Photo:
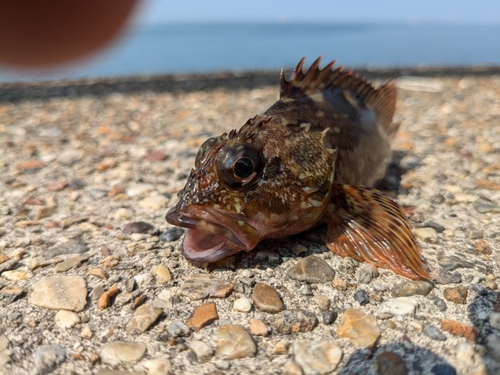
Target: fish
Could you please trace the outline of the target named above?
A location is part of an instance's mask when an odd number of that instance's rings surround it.
[[[321,56],[304,72],[304,56],[287,81],[281,71],[279,100],[264,112],[250,119],[242,127],[208,139],[200,147],[184,188],[178,194],[178,203],[167,212],[166,219],[169,224],[186,228],[182,245],[184,258],[195,263],[211,263],[242,251],[251,252],[261,240],[289,237],[326,223],[326,247],[336,254],[390,269],[396,273],[411,279],[430,280],[429,268],[421,253],[410,224],[402,206],[373,186],[383,177],[391,157],[391,145],[400,125],[393,120],[396,107],[397,89],[394,79],[377,88],[364,78],[341,67],[334,69],[335,60],[320,70]]]

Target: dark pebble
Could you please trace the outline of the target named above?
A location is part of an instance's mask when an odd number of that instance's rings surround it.
[[[438,297],[432,297],[431,300],[432,302],[438,309],[439,310],[443,312],[446,311],[447,307],[445,301]]]
[[[70,254],[82,254],[88,251],[89,249],[88,245],[82,242],[71,242],[54,247],[43,252],[43,256],[47,259],[50,259],[54,257],[59,255]]]
[[[362,306],[366,305],[369,301],[369,297],[367,292],[363,289],[358,289],[354,294],[354,299],[359,302],[360,305]]]
[[[445,201],[445,197],[441,194],[439,194],[432,196],[430,199],[433,204],[440,204],[444,202]]]
[[[438,257],[438,264],[444,269],[448,271],[452,271],[458,268],[473,268],[474,264],[458,257],[453,255],[451,256],[444,256]]]
[[[439,341],[446,341],[447,339],[445,335],[436,327],[432,325],[428,325],[423,328],[423,333],[428,337],[434,340]]]
[[[172,242],[177,240],[183,235],[185,231],[183,228],[177,227],[173,227],[171,228],[170,228],[166,231],[160,234],[159,238],[161,241],[168,242]]]
[[[148,223],[144,222],[132,222],[127,224],[123,230],[124,232],[129,234],[136,233],[149,233],[154,231],[154,226]]]
[[[403,360],[397,353],[391,351],[387,351],[382,353],[377,357],[376,365],[377,375],[407,375],[408,371],[406,366]]]
[[[87,184],[84,180],[80,179],[75,179],[70,182],[69,181],[68,187],[72,189],[77,190],[85,188],[87,185]]]
[[[336,320],[338,316],[338,312],[334,311],[329,310],[329,311],[324,312],[322,316],[323,318],[323,322],[325,325],[329,325],[333,324]]]
[[[456,371],[451,365],[447,364],[436,364],[438,365],[434,365],[431,369],[431,373],[434,375],[457,375]]]
[[[429,222],[424,223],[423,227],[427,227],[432,228],[436,230],[436,232],[441,233],[445,230],[445,227],[432,221],[427,221]]]
[[[305,258],[294,266],[289,269],[287,273],[288,277],[295,280],[302,281],[306,281],[312,283],[318,283],[332,281],[335,276],[335,271],[322,259],[316,256],[310,256]]]

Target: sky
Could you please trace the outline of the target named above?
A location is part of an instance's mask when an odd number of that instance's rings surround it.
[[[305,0],[254,0],[250,1],[224,0],[186,0],[180,1],[158,0],[144,0],[136,16],[135,22],[139,24],[146,24],[192,22],[295,22],[299,21],[308,22],[387,22],[410,23],[438,23],[500,25],[500,0],[344,0],[340,1],[332,0],[310,0],[306,6]]]

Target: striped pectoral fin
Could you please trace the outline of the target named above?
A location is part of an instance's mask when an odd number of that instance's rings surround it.
[[[420,251],[410,225],[402,207],[390,198],[374,188],[346,185],[335,185],[332,199],[325,215],[324,220],[328,225],[326,244],[330,250],[344,257],[351,257],[357,260],[365,261],[379,267],[387,267],[396,273],[412,279],[431,279],[426,262],[420,255]]]

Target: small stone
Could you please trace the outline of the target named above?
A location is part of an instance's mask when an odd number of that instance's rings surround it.
[[[137,197],[145,194],[154,190],[154,185],[150,184],[136,184],[136,185],[129,187],[126,191],[127,196],[132,197]]]
[[[5,335],[0,335],[0,352],[1,352],[5,351],[8,347],[9,345],[9,341]]]
[[[500,363],[500,336],[499,334],[491,333],[493,334],[489,334],[486,338],[486,345],[488,352],[492,358],[496,361]]]
[[[6,287],[0,290],[0,304],[4,304],[7,305],[12,303],[16,300],[21,296],[23,295],[24,291],[22,288],[16,287]]]
[[[132,222],[130,223],[129,223],[124,227],[123,232],[128,234],[137,233],[152,233],[154,230],[154,226],[148,223],[144,222]]]
[[[335,311],[327,311],[323,313],[323,322],[325,325],[329,325],[333,324],[336,320],[338,316],[338,313]]]
[[[278,341],[275,345],[272,350],[272,354],[275,355],[284,355],[288,353],[289,344],[287,342],[283,341]]]
[[[146,351],[146,346],[144,343],[130,342],[117,341],[106,344],[101,351],[100,356],[102,362],[111,366],[125,365],[129,363],[134,363],[141,359],[144,355]]]
[[[475,352],[474,347],[471,345],[465,342],[459,342],[456,347],[456,358],[470,366],[475,364],[475,358],[474,360]]]
[[[228,281],[216,278],[206,274],[196,274],[185,278],[183,283],[180,288],[180,295],[186,296],[193,300],[206,299],[204,298],[210,297],[223,298],[228,296],[232,291],[234,287],[234,284]]]
[[[225,359],[230,359],[250,357],[255,357],[257,350],[257,346],[249,333],[241,325],[233,324],[229,324],[218,328],[216,338],[216,356]]]
[[[36,222],[37,221],[50,216],[54,214],[57,208],[58,207],[52,206],[45,206],[47,207],[43,207],[39,208],[35,217]]]
[[[331,342],[300,341],[296,341],[293,345],[294,360],[302,369],[305,375],[328,374],[335,370],[339,363],[342,357],[342,350],[339,345]]]
[[[152,359],[143,362],[144,366],[148,371],[148,375],[167,375],[171,373],[171,363],[169,360],[165,359]]]
[[[435,306],[437,307],[439,311],[446,311],[447,307],[446,303],[440,298],[435,296],[431,298],[430,299]]]
[[[57,192],[62,190],[67,187],[69,183],[66,181],[59,181],[50,184],[46,186],[46,189],[53,192]]]
[[[148,297],[144,294],[140,294],[134,299],[131,306],[131,310],[135,310],[136,309],[144,303],[147,298]]]
[[[274,330],[279,333],[289,334],[294,333],[303,332],[307,332],[312,331],[317,324],[318,324],[318,320],[314,314],[308,311],[304,310],[285,310],[280,313],[276,318],[274,322]]]
[[[183,228],[177,227],[173,227],[171,228],[170,228],[166,231],[160,234],[159,238],[160,240],[168,243],[171,242],[176,241],[183,235],[185,231]]]
[[[282,311],[284,307],[282,302],[276,290],[272,287],[268,285],[261,283],[257,283],[254,288],[252,297],[255,305],[258,309],[264,312],[275,313]]]
[[[216,304],[214,303],[207,303],[197,307],[194,311],[190,318],[186,321],[186,325],[192,329],[193,331],[198,332],[202,328],[213,323],[214,321],[219,319],[217,311]]]
[[[76,311],[77,312],[81,311],[86,307],[87,289],[85,279],[80,276],[57,276],[53,277],[45,277],[33,284],[31,293],[29,297],[30,303],[36,306],[43,307],[48,309]]]
[[[392,351],[384,351],[378,355],[375,367],[378,375],[407,375],[408,371],[404,361],[398,354]]]
[[[432,325],[428,325],[423,328],[423,333],[430,338],[437,341],[446,341],[447,339],[445,335],[436,327]]]
[[[34,359],[34,368],[30,371],[30,375],[43,375],[48,374],[55,370],[59,364],[60,364],[64,361],[66,357],[66,353],[65,349],[55,343],[54,345],[51,345],[42,347],[36,351]]]
[[[466,232],[467,237],[470,239],[479,239],[483,238],[484,234],[485,233],[481,230],[480,230],[473,228],[469,228]]]
[[[92,268],[87,271],[87,274],[90,275],[98,277],[102,279],[106,280],[107,278],[105,271],[101,268]]]
[[[112,302],[118,294],[119,292],[118,288],[117,287],[115,283],[109,290],[102,294],[99,298],[98,305],[98,309],[101,311],[106,309],[110,307],[112,303]]]
[[[338,290],[343,291],[347,290],[347,284],[344,280],[340,279],[334,279],[332,282],[333,289],[334,288]]]
[[[468,292],[467,288],[463,286],[456,286],[458,287],[453,287],[444,289],[443,296],[449,301],[453,302],[457,304],[466,304],[467,300]]]
[[[494,290],[498,290],[498,285],[495,281],[491,280],[484,280],[482,283],[483,286],[488,289],[494,291]]]
[[[351,309],[346,310],[337,330],[337,334],[341,337],[345,337],[351,339],[357,348],[371,348],[377,341],[381,334],[380,329],[377,324],[376,319],[373,315],[366,314],[356,309],[351,308]]]
[[[167,327],[167,331],[169,336],[175,338],[181,337],[185,337],[189,336],[191,330],[190,329],[187,325],[182,322],[178,320],[171,322]]]
[[[411,297],[399,297],[388,300],[382,304],[381,309],[383,311],[387,311],[394,315],[414,315],[416,307],[418,306],[418,302],[415,298]]]
[[[282,367],[283,369],[283,373],[287,375],[303,375],[303,372],[301,368],[297,363],[293,362],[290,362],[288,363]]]
[[[26,280],[32,278],[33,276],[31,273],[22,271],[15,270],[11,270],[9,271],[5,271],[2,273],[2,277],[10,281],[17,281]]]
[[[407,280],[393,287],[391,291],[395,297],[409,297],[415,295],[420,295],[427,296],[433,288],[433,284],[429,282],[420,280],[415,281],[413,280]]]
[[[139,206],[149,210],[156,211],[166,207],[169,201],[169,199],[162,195],[152,195],[154,196],[150,196],[143,199],[139,202]]]
[[[149,304],[145,304],[137,308],[133,317],[127,324],[125,328],[127,332],[131,334],[136,335],[140,334],[146,331],[156,322],[163,312],[162,309],[154,307]]]
[[[500,330],[500,314],[499,312],[495,312],[491,314],[489,318],[489,323],[491,327],[495,329]]]
[[[147,160],[153,162],[157,162],[165,160],[167,157],[168,159],[168,155],[162,152],[157,150],[154,150],[145,156],[146,161]]]
[[[225,371],[229,369],[231,365],[229,361],[223,360],[218,360],[214,361],[214,365],[218,368],[217,369]]]
[[[89,327],[84,327],[80,333],[80,337],[85,338],[83,339],[88,339],[92,338],[93,334],[93,333]]]
[[[435,229],[433,228],[428,227],[424,227],[422,228],[418,228],[414,230],[415,236],[419,239],[424,242],[431,243],[436,243],[437,239],[437,233]]]
[[[43,168],[45,165],[45,163],[35,160],[29,160],[22,162],[18,163],[17,167],[18,169],[26,171],[27,170],[35,170]]]
[[[362,306],[366,305],[369,301],[369,297],[367,292],[363,289],[358,289],[354,294],[354,299],[359,302],[360,306]]]
[[[473,268],[474,264],[470,262],[464,260],[459,257],[452,255],[450,256],[441,256],[437,258],[438,262],[439,265],[443,268],[448,271],[453,271],[458,268]]]
[[[246,297],[243,296],[235,300],[233,307],[234,311],[246,313],[250,312],[252,308],[252,304],[250,300]]]
[[[469,341],[474,342],[477,338],[479,334],[478,328],[466,325],[462,323],[447,319],[443,319],[441,323],[441,330],[445,331],[457,336],[465,337]]]
[[[204,363],[210,360],[213,355],[213,349],[206,344],[201,341],[193,341],[188,344],[191,350],[191,351],[196,359],[199,363]]]
[[[172,278],[169,270],[166,266],[162,265],[159,265],[152,268],[151,272],[154,277],[159,284],[165,284],[171,281]]]
[[[425,223],[424,222],[423,227],[427,227],[432,228],[438,233],[442,233],[446,228],[443,226],[437,223],[432,221],[429,221]]]
[[[260,336],[267,337],[269,333],[269,329],[264,322],[256,318],[251,318],[250,321],[250,325],[249,330],[250,328],[250,333],[254,335],[255,336]]]
[[[493,203],[483,201],[479,200],[474,203],[473,206],[476,211],[480,213],[500,213],[500,206]]]
[[[106,291],[103,284],[102,283],[98,283],[92,290],[91,293],[91,297],[92,301],[97,301]]]
[[[317,295],[313,297],[313,300],[316,304],[321,310],[326,311],[328,310],[330,306],[330,302],[328,298],[325,296],[321,295]]]
[[[302,285],[299,290],[299,293],[304,296],[313,296],[313,293],[310,286],[307,284],[303,285]]]
[[[357,274],[357,276],[358,284],[368,284],[375,278],[379,276],[379,273],[377,268],[371,264],[367,263],[365,263],[358,269]]]
[[[61,328],[66,329],[70,328],[79,323],[80,323],[80,319],[79,315],[73,312],[65,310],[59,310],[55,317],[55,321],[57,325]]]
[[[54,270],[57,273],[65,272],[73,268],[75,268],[79,266],[82,262],[88,260],[92,254],[84,254],[86,255],[82,255],[70,258],[62,262],[57,264]]]
[[[475,252],[480,254],[487,255],[491,255],[492,253],[492,251],[490,245],[484,239],[480,239],[475,245]]]
[[[431,369],[431,374],[434,375],[457,375],[455,368],[448,364],[435,364]]]
[[[294,266],[288,270],[287,274],[291,279],[313,283],[319,283],[331,281],[335,278],[335,271],[322,259],[316,256],[310,256],[305,258]]]
[[[258,263],[262,263],[267,261],[270,265],[275,265],[279,264],[280,257],[278,256],[280,255],[275,252],[270,250],[264,249],[266,250],[260,250],[255,253],[255,256],[254,261]]]

